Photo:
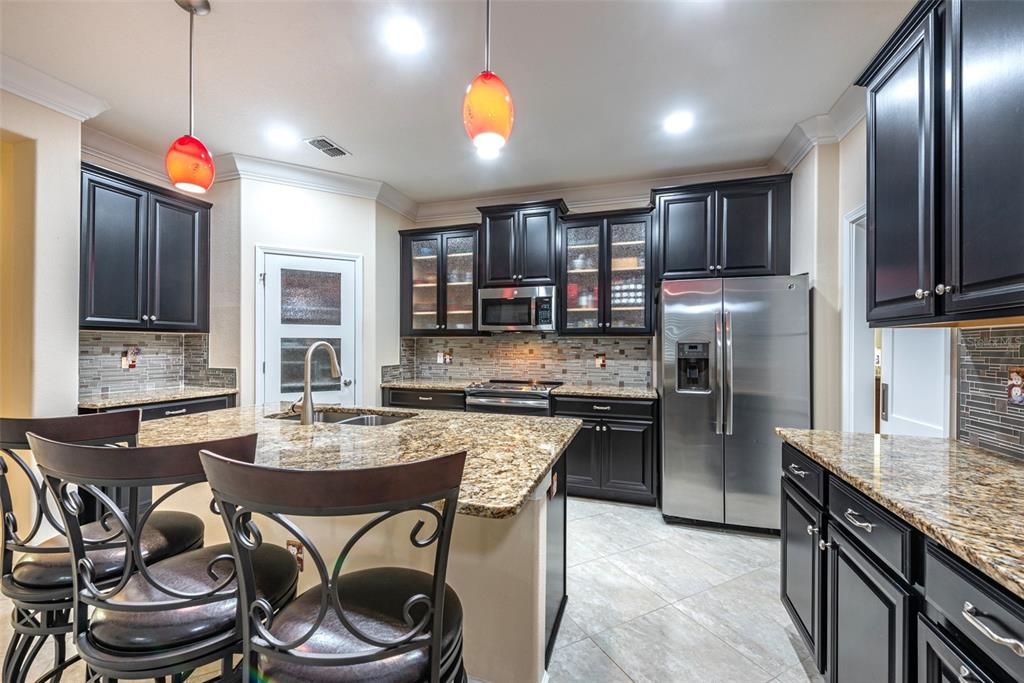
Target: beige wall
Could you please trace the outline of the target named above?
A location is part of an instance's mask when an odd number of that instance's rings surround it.
[[[378,203],[376,207],[375,226],[376,258],[376,276],[373,285],[375,300],[373,308],[376,328],[376,340],[374,365],[379,376],[379,368],[383,365],[399,364],[400,342],[399,284],[400,274],[400,243],[399,230],[413,227],[413,222],[395,211]]]
[[[866,205],[866,121],[862,119],[839,143],[840,166],[839,171],[839,207],[840,217],[847,215],[852,211]]]
[[[10,255],[30,255],[30,262],[19,264],[22,291],[20,304],[15,308],[5,305],[0,317],[0,336],[27,335],[32,345],[20,348],[18,362],[29,369],[30,384],[15,389],[28,393],[30,400],[11,406],[10,410],[36,416],[73,415],[77,410],[78,378],[78,344],[80,123],[76,120],[4,91],[0,91],[0,126],[6,140],[13,140],[12,134],[23,141],[3,145],[5,159],[0,166],[6,173],[14,171],[16,178],[3,181],[5,200],[9,191],[17,204],[17,213],[7,215],[18,224],[4,228],[4,260]],[[9,381],[20,384],[25,381],[23,367],[20,380],[17,374]],[[16,176],[24,172],[31,174],[32,182]],[[0,379],[5,386],[9,380],[6,372]]]

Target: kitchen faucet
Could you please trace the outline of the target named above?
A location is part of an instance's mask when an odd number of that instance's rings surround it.
[[[323,347],[328,351],[331,365],[331,376],[338,379],[342,374],[334,348],[329,342],[321,340],[316,342],[309,346],[306,352],[304,362],[304,377],[303,396],[301,400],[301,410],[300,425],[310,425],[314,423],[314,407],[311,389],[311,364],[312,356],[318,348]],[[292,404],[293,410],[300,402],[296,402]]]

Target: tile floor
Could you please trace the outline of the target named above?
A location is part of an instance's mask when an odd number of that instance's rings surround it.
[[[551,683],[606,683],[700,681],[704,683],[804,683],[821,681],[797,632],[779,599],[779,539],[665,524],[657,509],[571,498],[568,504],[568,606],[549,671]]]

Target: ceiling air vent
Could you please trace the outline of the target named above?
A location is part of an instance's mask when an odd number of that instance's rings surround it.
[[[350,155],[350,153],[325,136],[318,136],[306,140],[306,143],[331,158],[337,158]]]

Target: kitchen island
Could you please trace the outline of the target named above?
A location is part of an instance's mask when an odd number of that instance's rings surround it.
[[[543,680],[548,641],[564,610],[565,532],[564,480],[556,474],[565,465],[561,456],[582,425],[579,419],[515,416],[423,410],[318,407],[326,412],[393,416],[406,418],[392,424],[365,426],[323,422],[305,426],[283,414],[280,406],[234,408],[143,423],[139,437],[140,445],[160,445],[259,433],[257,464],[309,470],[349,469],[398,464],[465,450],[467,456],[450,553],[448,580],[459,596],[464,610],[465,663],[470,676],[490,682]],[[428,557],[408,544],[409,521],[395,519],[382,526],[376,534],[361,541],[350,562],[352,570],[370,566],[399,565],[427,568]],[[301,520],[302,526],[325,555],[339,550],[365,518]],[[210,492],[205,485],[190,488],[168,501],[167,505],[203,514],[207,527],[207,544],[226,540],[221,520],[208,511]],[[315,572],[300,574],[300,590],[314,583]],[[288,539],[269,535],[268,540],[282,544]]]

